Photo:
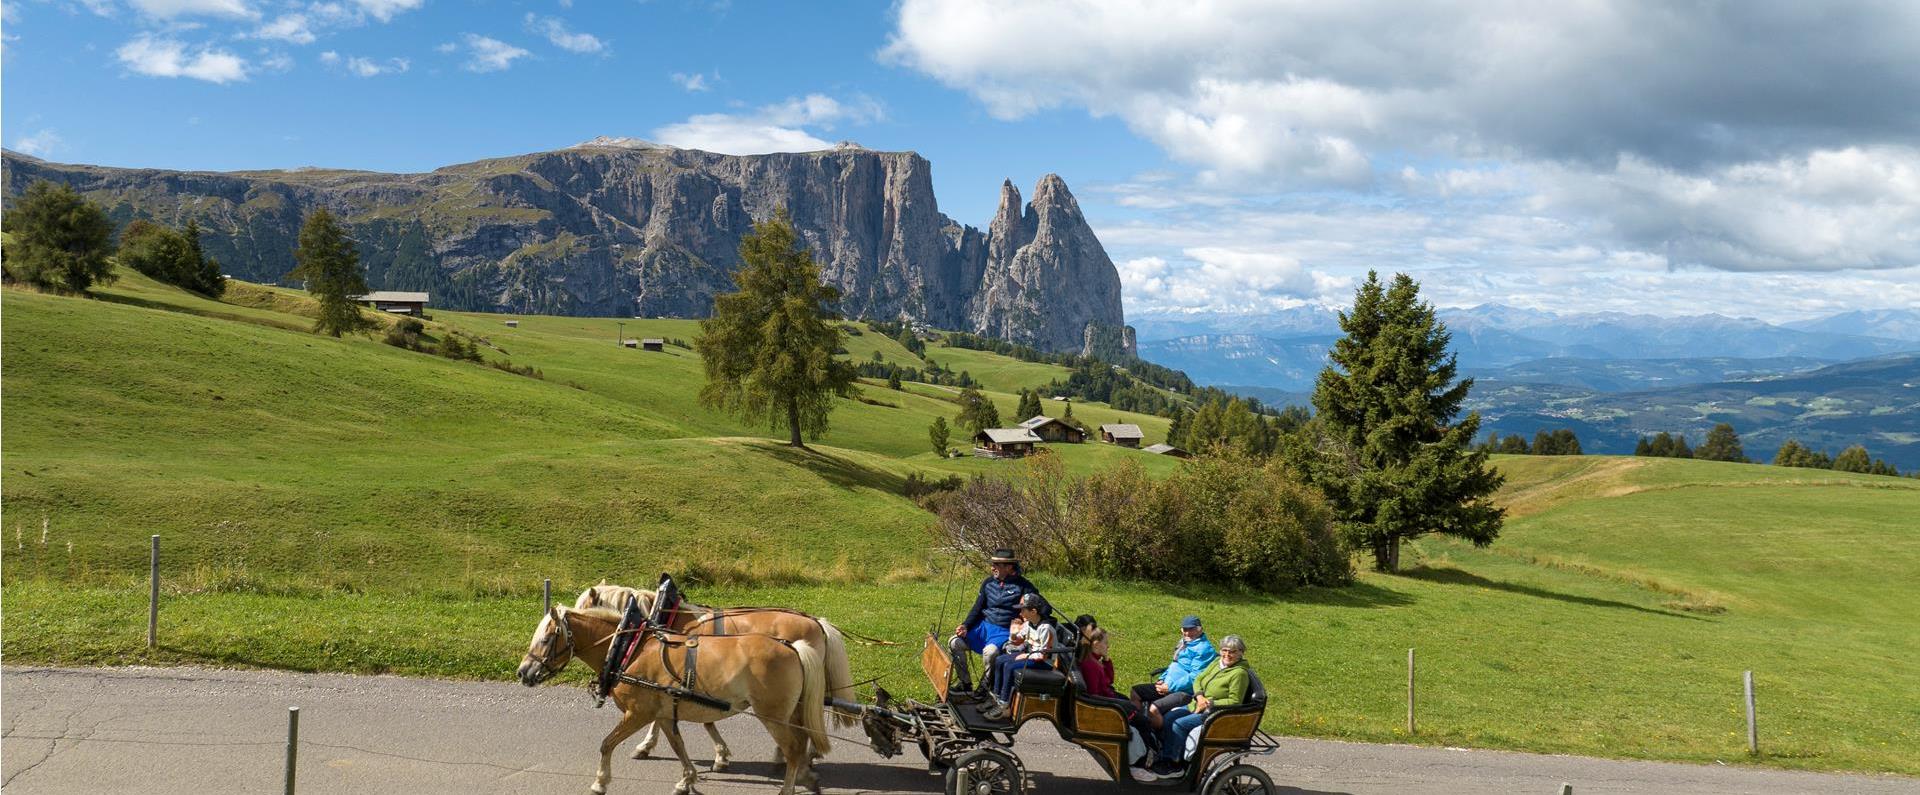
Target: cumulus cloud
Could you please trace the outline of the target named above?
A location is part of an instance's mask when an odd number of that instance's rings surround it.
[[[462,45],[446,44],[436,48],[442,53],[458,51],[463,45],[468,58],[461,68],[478,73],[501,71],[511,68],[513,61],[531,55],[528,50],[489,37],[468,33],[462,36]]]
[[[424,4],[425,0],[351,0],[354,8],[384,23],[389,21],[394,17],[402,13],[418,9]]]
[[[306,14],[289,12],[259,26],[250,34],[252,38],[279,40],[301,45],[313,43],[317,38]]]
[[[146,16],[161,19],[171,19],[184,16],[206,16],[244,18],[250,19],[259,15],[243,0],[130,0],[130,5]]]
[[[670,75],[672,81],[686,91],[692,93],[706,92],[712,89],[712,83],[720,80],[716,72],[710,81],[705,73],[676,73]]]
[[[334,51],[321,52],[320,59],[323,64],[341,69],[349,74],[364,78],[369,78],[387,74],[397,74],[406,72],[410,67],[410,61],[405,58],[376,59],[359,56],[346,56]]]
[[[654,130],[652,139],[672,146],[737,155],[820,150],[830,148],[834,145],[807,131],[808,126],[830,131],[839,124],[865,124],[880,120],[885,115],[881,106],[871,98],[860,96],[844,101],[820,94],[812,94],[738,114],[703,114]]]
[[[208,47],[191,47],[177,40],[142,34],[119,48],[115,53],[121,63],[135,73],[156,77],[186,77],[220,84],[246,80],[249,73],[246,60],[229,52]]]
[[[606,47],[605,42],[591,34],[569,30],[563,20],[555,17],[540,17],[532,12],[525,15],[526,28],[531,31],[544,36],[554,45],[571,52],[582,54],[602,54]]]
[[[38,157],[47,157],[63,146],[64,141],[58,133],[51,129],[42,129],[36,132],[16,138],[12,148],[22,153]]]

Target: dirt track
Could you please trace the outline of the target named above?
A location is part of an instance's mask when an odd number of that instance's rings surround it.
[[[589,783],[599,740],[614,722],[611,709],[595,711],[579,688],[429,681],[397,678],[196,669],[9,669],[0,678],[0,719],[5,735],[0,784],[9,795],[40,793],[181,793],[282,791],[287,706],[302,707],[298,791],[316,793],[428,792],[583,793]],[[1809,774],[1739,767],[1666,764],[1524,754],[1283,739],[1283,749],[1262,762],[1285,792],[1304,793],[1558,793],[1564,781],[1578,793],[1920,793],[1920,779]],[[927,775],[916,753],[886,761],[852,740],[838,743],[820,771],[828,793],[938,793],[940,780]],[[1062,742],[1046,726],[1029,724],[1018,745],[1037,794],[1117,792],[1082,751]],[[775,792],[770,741],[754,722],[737,717],[722,726],[739,760],[729,773],[702,776],[700,790],[711,795]],[[667,793],[678,776],[678,763],[657,759],[634,761],[618,756],[610,793]],[[704,734],[690,727],[689,748],[703,768],[711,754]]]

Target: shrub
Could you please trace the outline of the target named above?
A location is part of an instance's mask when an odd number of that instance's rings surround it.
[[[1333,514],[1325,499],[1275,462],[1264,466],[1251,456],[1220,447],[1196,459],[1172,477],[1155,482],[1133,461],[1080,479],[1067,476],[1053,456],[1030,459],[1023,470],[1012,479],[976,477],[938,501],[938,531],[949,545],[982,553],[1003,545],[1020,549],[1035,567],[1055,572],[1171,582],[1225,582],[1265,591],[1282,591],[1305,585],[1339,585],[1352,582],[1352,560],[1336,531]]]
[[[924,477],[918,473],[910,473],[903,486],[903,495],[918,502],[924,497],[936,493],[956,491],[964,485],[965,481],[957,475],[950,475],[945,478],[935,480]]]

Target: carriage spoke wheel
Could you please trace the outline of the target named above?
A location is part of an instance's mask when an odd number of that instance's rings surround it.
[[[1204,795],[1275,795],[1276,790],[1267,773],[1259,767],[1246,764],[1236,764],[1219,774],[1208,787]]]
[[[977,748],[959,756],[946,774],[947,795],[1019,795],[1023,791],[1022,774],[1017,761],[1012,755],[995,749]]]

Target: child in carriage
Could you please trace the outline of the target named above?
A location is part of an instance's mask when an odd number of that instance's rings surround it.
[[[1052,668],[1050,650],[1054,643],[1054,626],[1047,621],[1049,609],[1042,597],[1035,592],[1021,596],[1019,620],[1025,623],[1024,644],[1017,652],[1011,647],[1012,639],[995,661],[994,693],[1001,704],[982,714],[996,720],[1007,717],[1007,705],[1011,701],[1016,671],[1025,668]]]

